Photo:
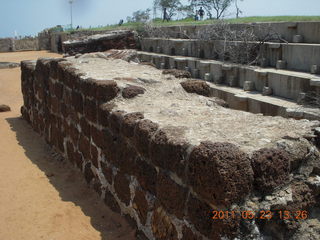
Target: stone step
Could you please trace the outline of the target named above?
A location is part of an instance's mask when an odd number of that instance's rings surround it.
[[[259,61],[262,67],[272,67],[282,69],[286,69],[298,71],[308,72],[316,74],[320,74],[320,44],[292,43],[265,43],[261,57]],[[222,59],[225,42],[221,40],[217,40],[207,41],[195,39],[174,39],[152,38],[144,38],[140,40],[142,50],[144,51],[161,53],[171,55],[178,55],[203,58],[208,59]],[[241,44],[241,42],[227,42],[227,44]],[[249,44],[255,45],[259,44],[259,42],[249,42]]]
[[[287,98],[296,101],[300,99],[301,93],[312,92],[320,92],[318,81],[320,77],[319,75],[271,68],[263,68],[255,66],[232,64],[214,60],[205,60],[193,57],[177,56],[172,56],[163,54],[146,52],[141,51],[139,54],[142,60],[152,62],[159,68],[174,68],[182,70],[189,70],[194,78],[199,78],[214,82],[219,84],[223,83],[231,86],[243,88],[245,82],[253,82],[252,89],[259,92],[263,92],[264,87],[268,87],[272,89],[274,95],[280,97]]]
[[[211,60],[204,61],[200,59],[191,57],[175,56],[140,51],[138,54],[141,61],[152,62],[156,67],[161,69],[172,68],[191,71],[192,77],[208,80],[212,90],[212,95],[220,98],[226,101],[231,108],[256,113],[261,113],[265,115],[300,118],[304,118],[312,120],[316,119],[320,119],[320,108],[306,108],[296,102],[303,92],[307,92],[313,90],[319,90],[318,88],[310,85],[311,80],[320,82],[320,78],[316,80],[312,74],[295,72],[285,70],[267,69],[258,67],[230,64],[226,64],[222,62]],[[248,91],[244,91],[243,88],[249,82],[254,86]],[[268,94],[274,94],[265,96],[261,94],[263,91]],[[265,88],[272,91],[267,93]],[[291,100],[288,96],[292,96]]]

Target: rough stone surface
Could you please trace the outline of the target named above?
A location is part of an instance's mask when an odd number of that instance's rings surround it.
[[[120,199],[127,205],[129,204],[131,198],[129,186],[130,181],[129,180],[123,173],[120,172],[115,176],[114,181],[114,187]]]
[[[191,73],[187,71],[183,70],[171,69],[166,69],[168,70],[163,70],[162,74],[163,73],[164,74],[168,74],[172,75],[177,78],[191,78]]]
[[[133,207],[136,209],[142,223],[144,225],[146,224],[148,211],[149,211],[148,201],[146,200],[145,193],[141,190],[136,190],[135,195],[133,202]]]
[[[138,86],[130,85],[129,86],[123,89],[122,92],[122,96],[125,98],[133,98],[137,96],[137,95],[144,94],[145,90],[144,88]]]
[[[209,97],[211,95],[210,90],[210,89],[209,85],[205,82],[201,80],[188,80],[190,81],[181,82],[181,86],[185,89],[186,92],[190,93],[194,93],[205,96]]]
[[[243,199],[250,192],[253,178],[253,173],[248,156],[234,145],[229,143],[222,143],[202,142],[199,146],[195,147],[190,155],[188,171],[188,175],[190,183],[194,190],[203,197],[215,204],[228,206]]]
[[[173,214],[179,218],[180,219],[182,219],[184,215],[185,201],[187,194],[187,189],[176,184],[168,175],[163,172],[159,173],[157,181],[157,197],[164,207],[169,213]]]
[[[252,168],[254,172],[254,185],[257,190],[264,193],[272,192],[275,188],[281,186],[285,184],[289,181],[290,165],[290,161],[288,156],[286,152],[280,149],[269,149],[265,148],[257,151],[253,153],[252,158]]]
[[[7,105],[5,105],[1,104],[0,107],[0,112],[6,112],[11,111],[11,108]]]
[[[99,52],[114,49],[132,48],[132,49],[136,48],[136,42],[133,31],[112,31],[108,33],[104,34],[100,34],[94,35],[81,39],[70,41],[63,42],[63,46],[64,52],[70,55],[75,55],[78,53],[82,53]]]
[[[186,142],[180,139],[181,138],[179,129],[169,128],[159,130],[156,134],[152,139],[150,147],[150,157],[152,162],[156,165],[164,169],[168,169],[173,171],[177,173],[180,177],[184,178],[187,154],[187,150],[189,146]]]
[[[152,230],[156,239],[159,240],[165,239],[168,240],[176,240],[177,238],[177,232],[174,225],[172,223],[169,218],[161,207],[159,207],[154,211],[152,221]]]

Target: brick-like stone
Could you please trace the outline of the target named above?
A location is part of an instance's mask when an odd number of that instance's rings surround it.
[[[121,213],[121,211],[120,207],[115,199],[111,193],[110,193],[107,189],[105,193],[105,197],[104,201],[107,206],[111,208],[110,209],[114,211],[114,212]]]
[[[57,98],[61,100],[63,96],[63,84],[59,83],[55,83],[54,86],[54,92]]]
[[[110,101],[116,97],[120,90],[118,87],[116,82],[112,80],[99,80],[98,82],[97,80],[95,84],[96,88],[96,97],[97,101],[101,103]]]
[[[111,104],[107,103],[108,104],[101,104],[98,108],[98,124],[99,124],[104,127],[108,127],[109,120],[108,122],[108,120],[114,106],[115,105]]]
[[[142,120],[144,117],[143,113],[137,112],[133,113],[131,113],[124,115],[122,122],[122,124],[121,131],[123,135],[129,138],[132,138],[134,135],[134,131],[136,124],[137,126],[138,121]]]
[[[122,90],[122,94],[123,98],[127,98],[127,99],[136,97],[137,95],[144,94],[146,90],[144,88],[137,86],[129,85],[129,86],[125,88]]]
[[[109,118],[109,127],[114,134],[119,134],[120,132],[121,124],[122,126],[123,117],[125,114],[125,112],[123,111],[115,111],[113,112],[112,112]]]
[[[290,167],[290,160],[288,154],[284,150],[280,149],[269,149],[265,148],[254,152],[252,156],[252,166],[254,174],[254,185],[257,190],[266,193],[272,192],[275,188],[281,186],[285,184],[289,181]]]
[[[93,141],[99,148],[103,148],[104,147],[104,143],[103,130],[97,129],[97,128],[93,126],[92,125],[90,129],[91,131],[91,137]]]
[[[91,164],[89,161],[88,164],[87,162],[84,168],[84,173],[85,179],[87,183],[90,183],[95,176],[93,172],[92,173]]]
[[[122,173],[123,172],[118,172],[114,179],[114,187],[117,194],[121,201],[127,205],[129,205],[131,197],[130,189],[129,187],[130,181],[127,176]]]
[[[144,160],[139,157],[136,160],[136,167],[132,170],[134,170],[134,176],[136,176],[140,185],[144,190],[148,191],[154,195],[156,195],[156,189],[157,173],[156,169],[150,164],[148,163]]]
[[[206,141],[194,148],[190,155],[189,161],[188,174],[189,181],[194,190],[204,198],[217,205],[223,205],[228,206],[233,203],[238,202],[248,195],[251,190],[253,178],[253,173],[248,155],[238,149],[235,145],[228,143],[214,143]]]
[[[88,122],[83,116],[80,120],[80,123],[82,134],[89,138],[91,137],[91,126]]]
[[[130,174],[128,175],[133,175],[133,174],[135,170],[133,169],[137,168],[136,161],[136,159],[138,155],[134,147],[122,138],[120,138],[121,142],[118,142],[117,146],[118,146],[116,158],[117,158],[117,160],[115,164],[117,166],[125,173]]]
[[[98,159],[98,152],[97,147],[91,144],[90,147],[90,153],[91,157],[90,159],[93,165],[97,168],[99,168]]]
[[[60,114],[60,103],[58,98],[54,97],[52,97],[51,100],[51,111],[56,114]]]
[[[79,144],[79,151],[81,152],[85,159],[90,159],[91,155],[90,154],[90,142],[88,138],[83,135],[80,135]]]
[[[145,119],[146,120],[142,120],[136,125],[134,139],[135,144],[140,153],[146,157],[149,157],[149,145],[151,141],[152,136],[154,135],[157,130],[159,126],[159,125],[149,120]]]
[[[174,240],[178,239],[178,236],[177,231],[175,227],[168,216],[166,214],[164,210],[160,207],[159,207],[154,211],[152,219],[152,230],[155,237],[155,239],[160,240],[166,239],[167,240]]]
[[[84,112],[86,119],[87,119],[93,123],[96,123],[97,121],[97,108],[98,110],[97,104],[94,100],[90,100],[86,98],[84,104]]]
[[[210,86],[204,81],[200,80],[187,80],[189,81],[182,82],[180,83],[182,87],[183,87],[186,92],[191,93],[195,93],[200,95],[207,96],[207,97],[211,96]]]
[[[200,237],[194,233],[192,231],[189,227],[185,226],[184,226],[182,230],[182,240],[203,240],[203,237]]]
[[[77,112],[82,113],[83,113],[83,98],[81,94],[82,93],[80,93],[76,91],[72,91],[71,95],[72,99],[72,105]]]
[[[149,205],[145,195],[145,192],[141,190],[137,189],[139,190],[136,190],[135,195],[133,202],[133,206],[134,208],[137,212],[140,220],[143,225],[145,225],[147,220],[147,217],[149,209]]]
[[[110,167],[105,163],[101,162],[101,168],[102,172],[104,175],[104,176],[110,185],[111,183],[112,185],[113,179],[113,172],[111,167]]]
[[[166,173],[162,172],[158,174],[156,189],[156,195],[159,200],[166,210],[170,213],[181,219],[184,217],[184,213],[185,203],[187,195],[187,189],[181,186],[180,186],[171,179]]]
[[[95,80],[91,78],[87,79],[82,79],[79,81],[79,85],[78,87],[83,94],[87,97],[95,98],[96,94],[96,88],[95,84],[96,80]]]
[[[184,178],[187,155],[187,150],[190,145],[184,141],[179,139],[179,131],[175,132],[172,130],[169,138],[165,130],[161,129],[156,134],[151,141],[150,150],[150,158],[153,163],[161,168],[170,170],[174,172],[182,178]]]
[[[239,229],[240,219],[234,218],[212,219],[213,215],[213,210],[222,210],[220,209],[213,209],[212,207],[196,198],[191,194],[189,197],[187,204],[187,218],[195,227],[200,233],[204,235],[210,239],[221,239],[222,237],[226,237],[226,239],[233,239],[237,236]]]

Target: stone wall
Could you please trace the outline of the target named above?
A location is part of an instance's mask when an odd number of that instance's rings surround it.
[[[7,38],[3,38],[5,39],[0,39],[0,52],[12,52],[16,51],[33,50],[38,50],[38,38],[27,38],[19,39]]]
[[[39,49],[38,38],[34,37],[36,38],[27,38],[14,40],[14,51],[32,50],[35,51]]]
[[[4,39],[0,39],[0,52],[9,52],[13,50],[13,39],[9,38],[2,38]]]
[[[236,24],[232,24],[229,26],[233,29],[237,29],[252,28],[256,36],[263,38],[267,32],[280,34],[281,38],[289,42],[295,42],[299,38],[299,42],[310,43],[320,43],[320,22],[271,22],[269,23],[258,23]],[[210,25],[194,25],[190,26],[174,26],[162,27],[160,32],[168,37],[175,38],[182,38],[193,37],[199,31],[204,31],[210,29]]]
[[[116,81],[87,79],[77,72],[69,62],[62,59],[39,59],[37,63],[29,61],[22,62],[22,90],[24,98],[24,105],[21,109],[23,118],[29,122],[35,130],[44,137],[48,144],[82,171],[87,181],[113,210],[120,212],[132,222],[147,239],[220,239],[224,237],[230,239],[246,234],[254,224],[239,218],[223,218],[219,220],[212,220],[212,210],[232,210],[239,211],[248,195],[255,191],[265,196],[278,187],[289,182],[289,158],[283,151],[275,149],[262,149],[253,153],[251,157],[233,144],[204,142],[197,146],[192,146],[187,142],[181,141],[174,135],[169,134],[157,124],[145,118],[140,112],[128,113],[113,110],[113,106],[109,102],[122,92],[121,86]],[[293,192],[295,201],[290,206],[294,210],[301,201],[305,202],[299,210],[307,209],[315,204],[316,195],[307,185],[304,190]],[[277,224],[275,219],[269,225],[262,221],[261,225],[266,228]],[[301,198],[307,191],[309,202]],[[292,226],[290,220],[283,228]],[[270,169],[270,174],[263,172],[266,168]],[[287,206],[277,205],[281,210]]]

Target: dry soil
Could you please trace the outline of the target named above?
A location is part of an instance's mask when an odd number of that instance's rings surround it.
[[[22,104],[22,97],[20,87],[20,68],[0,70],[0,104],[10,105],[12,112],[0,113],[0,240],[36,240],[40,239],[61,240],[75,239],[79,240],[114,239],[120,239],[127,240],[134,239],[134,231],[123,218],[106,207],[97,194],[88,188],[80,172],[71,168],[65,161],[59,162],[52,156],[49,148],[38,134],[34,133],[29,125],[20,118],[20,108]],[[23,60],[30,60],[42,57],[60,57],[56,54],[41,51],[34,52],[0,53],[0,62],[19,62]]]

